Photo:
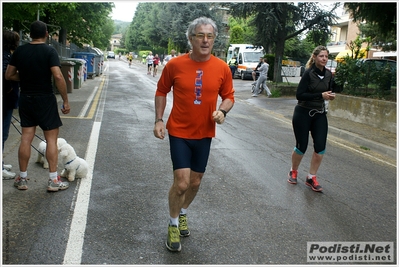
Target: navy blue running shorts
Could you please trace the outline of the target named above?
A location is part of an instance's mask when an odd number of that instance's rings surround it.
[[[185,168],[189,168],[193,171],[200,173],[204,173],[206,168],[209,156],[212,138],[194,139],[188,139],[180,138],[169,135],[170,149],[171,157],[173,166],[173,170]]]
[[[39,126],[43,130],[52,130],[58,128],[63,125],[59,115],[56,96],[53,94],[29,95],[21,94],[19,100],[19,114],[21,123],[21,127],[28,127]]]

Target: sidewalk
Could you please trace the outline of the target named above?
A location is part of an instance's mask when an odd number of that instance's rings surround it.
[[[389,157],[396,160],[397,150],[397,137],[396,133],[388,132],[365,124],[359,123],[336,117],[330,116],[328,117],[329,127],[329,134],[336,136],[350,142],[377,152],[381,154]]]

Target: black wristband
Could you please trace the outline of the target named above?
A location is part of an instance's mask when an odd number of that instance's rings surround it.
[[[161,121],[163,122],[163,120],[164,119],[160,118],[155,120],[155,124]]]
[[[225,110],[221,109],[218,110],[221,111],[223,114],[225,118],[227,114],[227,112]]]

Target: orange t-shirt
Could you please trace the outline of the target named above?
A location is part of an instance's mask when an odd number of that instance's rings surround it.
[[[166,126],[170,135],[177,137],[189,139],[200,139],[215,136],[216,128],[216,124],[211,115],[217,108],[218,95],[222,100],[229,99],[234,103],[234,94],[233,83],[230,69],[226,63],[220,59],[212,55],[208,61],[204,62],[197,62],[190,59],[189,53],[175,58],[166,65],[158,82],[157,87],[156,96],[166,96],[173,89],[173,106],[169,117]]]

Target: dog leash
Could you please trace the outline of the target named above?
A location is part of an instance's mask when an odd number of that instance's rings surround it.
[[[22,135],[22,132],[17,128],[15,124],[11,121],[11,123],[20,135]],[[33,148],[39,153],[43,156],[45,155],[39,151],[35,146],[31,144],[32,149]],[[46,141],[37,135],[35,134],[36,137],[42,141],[46,142]],[[20,123],[20,121],[18,121],[18,119],[13,115],[12,117],[18,122]]]

